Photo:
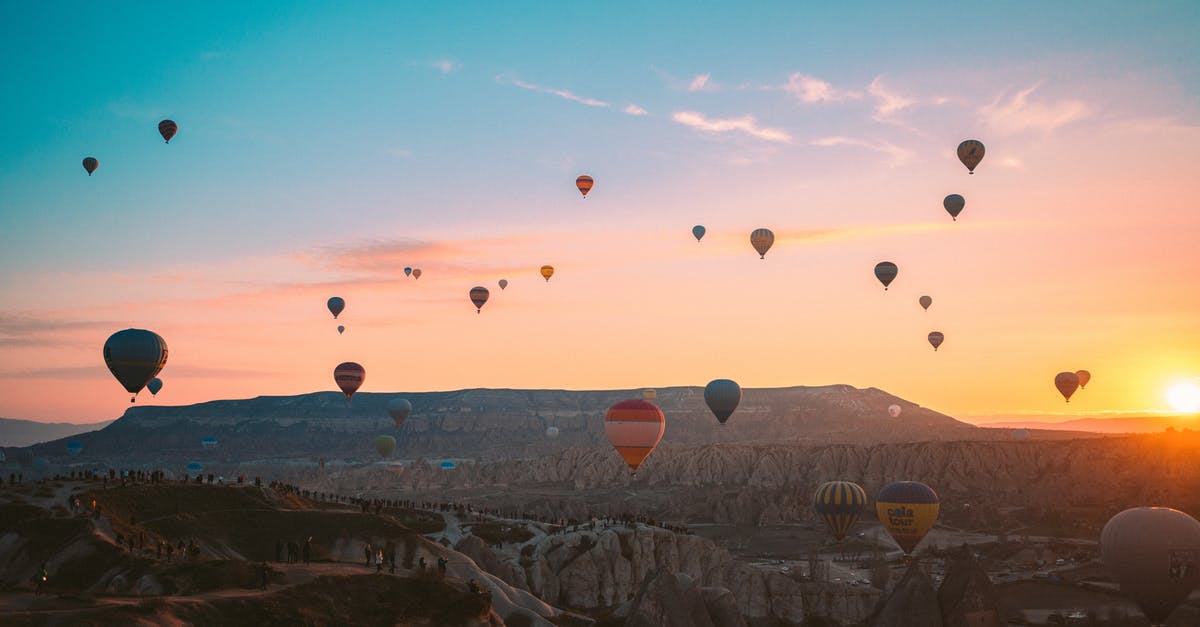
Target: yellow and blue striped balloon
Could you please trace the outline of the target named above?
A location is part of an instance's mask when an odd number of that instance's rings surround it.
[[[830,481],[820,486],[814,496],[814,509],[832,531],[837,541],[841,542],[867,505],[867,497],[863,487],[848,481]]]

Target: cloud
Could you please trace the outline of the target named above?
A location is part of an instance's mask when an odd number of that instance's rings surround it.
[[[637,116],[641,116],[648,115],[648,111],[641,107],[637,105],[631,103],[624,107],[623,112],[627,114]]]
[[[387,153],[393,156],[401,158],[411,158],[413,155],[412,150],[396,147],[384,149]]]
[[[496,78],[497,82],[507,83],[526,90],[549,94],[568,100],[595,107],[610,107],[609,103],[604,101],[580,96],[568,90],[544,87],[539,85],[515,79],[498,76]]]
[[[754,137],[768,141],[782,143],[790,143],[792,138],[787,132],[781,129],[759,126],[755,117],[748,114],[739,118],[708,118],[700,113],[692,111],[680,111],[672,114],[672,121],[709,133],[741,132]]]
[[[877,76],[868,87],[868,93],[877,100],[872,117],[876,121],[886,123],[895,123],[894,116],[916,103],[916,100],[898,94],[887,89],[882,82],[882,76]]]
[[[888,141],[880,140],[873,141],[864,139],[842,136],[830,136],[812,140],[808,143],[813,146],[824,147],[853,146],[865,148],[883,153],[891,157],[891,165],[900,165],[909,161],[915,156],[913,152],[909,150],[896,145]]]
[[[982,123],[994,131],[1003,134],[1014,134],[1027,131],[1049,132],[1066,125],[1089,117],[1092,113],[1091,108],[1083,101],[1070,99],[1053,102],[1037,102],[1030,99],[1034,92],[1040,87],[1038,83],[1007,98],[1002,94],[991,103],[982,107],[978,111]]]
[[[18,379],[40,379],[81,380],[111,377],[110,372],[103,363],[87,366],[39,368],[18,371],[0,372],[0,377]],[[170,377],[186,378],[267,377],[282,373],[240,369],[210,368],[198,366],[180,365],[178,366],[168,366],[164,373],[169,372]]]
[[[837,89],[829,82],[810,76],[799,73],[793,73],[788,76],[788,82],[779,88],[792,95],[800,101],[809,104],[825,102],[839,102],[854,99],[860,99],[862,96],[861,92]]]
[[[704,91],[709,84],[710,74],[705,73],[695,76],[690,83],[688,87],[688,92],[693,92]]]
[[[429,62],[428,65],[445,75],[461,69],[462,65],[460,62],[449,58],[441,58]]]

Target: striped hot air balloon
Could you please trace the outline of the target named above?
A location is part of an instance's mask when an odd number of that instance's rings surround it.
[[[920,482],[910,481],[904,481],[891,484],[883,488],[876,498],[876,513],[885,528],[903,551],[906,556],[911,554],[916,547],[934,525],[938,516],[940,506],[937,494],[928,486]]]
[[[867,497],[863,487],[848,481],[831,481],[820,485],[814,496],[814,509],[830,529],[838,542],[842,541],[867,506]]]
[[[750,239],[753,247],[760,255],[760,259],[764,259],[767,251],[772,247],[774,240],[774,235],[771,230],[764,228],[755,229],[751,234]]]
[[[177,123],[169,119],[163,119],[158,125],[158,129],[165,142],[169,144],[170,140],[174,137],[178,130],[178,126]]]
[[[656,400],[656,390],[652,389],[644,389],[642,395],[643,399],[648,401],[652,401]]]
[[[959,159],[969,170],[969,174],[973,174],[974,169],[978,166],[985,154],[985,147],[983,143],[978,140],[970,139],[960,143],[957,149],[957,155]]]
[[[471,301],[477,308],[477,314],[481,313],[481,309],[488,300],[490,292],[487,288],[480,286],[476,286],[471,289],[469,293],[469,297]]]
[[[585,198],[594,185],[594,179],[588,175],[582,175],[577,177],[576,184],[577,188]]]
[[[343,362],[336,367],[334,371],[334,378],[337,385],[345,394],[347,401],[351,399],[353,394],[361,387],[365,380],[365,369],[357,363],[353,362]]]
[[[374,442],[376,450],[380,456],[385,458],[390,456],[394,451],[396,447],[396,441],[394,437],[385,435],[380,435],[375,438]]]
[[[611,443],[635,475],[639,467],[659,443],[665,430],[665,418],[661,409],[649,401],[632,399],[616,403],[607,411],[604,424],[606,434]]]

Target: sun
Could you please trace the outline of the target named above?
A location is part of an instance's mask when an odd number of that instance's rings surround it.
[[[1189,413],[1195,413],[1200,412],[1200,387],[1194,382],[1188,381],[1173,384],[1167,391],[1167,400],[1172,409],[1178,412]]]

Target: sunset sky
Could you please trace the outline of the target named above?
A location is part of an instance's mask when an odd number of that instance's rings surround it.
[[[0,417],[85,422],[118,417],[130,402],[104,365],[100,349],[111,332],[130,327],[156,330],[171,348],[163,392],[138,403],[169,404],[334,390],[333,367],[348,359],[366,367],[366,393],[484,387],[592,389],[700,385],[721,376],[749,388],[840,383],[881,389],[962,419],[1015,414],[1079,416],[1168,410],[1167,388],[1200,376],[1200,3],[934,3],[837,9],[792,3],[352,3],[353,10],[331,3],[7,3],[0,4],[0,133]],[[1094,380],[1066,406],[1052,384],[1055,372],[1090,369]],[[983,140],[988,154],[972,177],[954,156],[958,142]],[[749,245],[750,231],[773,228],[777,242],[762,261]],[[899,276],[886,293],[871,272],[882,259],[899,264]],[[956,223],[941,208],[947,193],[965,195],[966,208]],[[179,122],[179,134],[165,146],[155,127],[163,117]],[[475,284],[492,290],[480,316],[466,295]],[[585,200],[573,184],[584,172],[597,181]],[[348,303],[336,322],[324,306],[336,294]],[[932,329],[947,335],[936,354],[925,340]],[[89,155],[101,164],[90,178],[79,163]],[[545,263],[557,268],[549,284],[537,272]],[[695,223],[709,229],[701,244],[690,235]],[[423,269],[419,281],[403,276],[405,265]],[[922,293],[935,300],[927,313],[916,302]]]

